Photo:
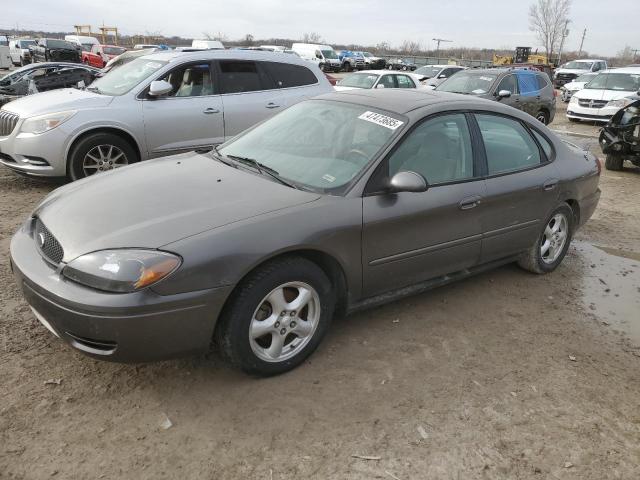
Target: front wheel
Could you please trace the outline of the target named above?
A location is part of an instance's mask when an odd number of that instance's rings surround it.
[[[215,339],[222,356],[232,364],[251,374],[266,376],[283,373],[294,368],[303,362],[317,347],[328,329],[335,308],[335,296],[331,283],[323,271],[315,263],[300,257],[285,257],[268,263],[254,271],[237,287],[223,313],[216,328]]]
[[[619,154],[607,154],[605,161],[605,169],[613,171],[619,171],[623,170],[624,158]]]
[[[559,206],[551,215],[544,224],[544,228],[534,244],[517,262],[520,267],[533,273],[540,274],[549,273],[553,271],[560,265],[567,251],[571,241],[574,224],[574,217],[572,209],[565,203]]]
[[[87,136],[81,140],[73,149],[70,155],[68,165],[68,175],[73,181],[96,174],[122,167],[138,161],[138,157],[133,147],[125,140],[121,137],[110,133],[98,132]]]

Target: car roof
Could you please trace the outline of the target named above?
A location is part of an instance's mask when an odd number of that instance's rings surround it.
[[[424,89],[357,89],[325,94],[314,98],[326,100],[342,101],[384,110],[403,115],[420,108],[450,102],[465,102],[465,106],[469,108],[477,107],[483,109],[491,108],[502,104],[489,100],[451,93]]]
[[[221,59],[253,60],[272,61],[282,63],[292,63],[302,65],[309,67],[311,63],[294,55],[284,55],[280,52],[276,52],[257,50],[233,50],[211,49],[190,52],[180,51],[165,51],[153,52],[140,58],[151,60],[171,62],[178,61],[191,61]]]

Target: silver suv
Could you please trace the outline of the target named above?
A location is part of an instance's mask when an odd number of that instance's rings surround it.
[[[269,52],[211,50],[198,52],[175,52],[155,53],[138,58],[113,70],[84,90],[68,89],[37,94],[7,104],[0,111],[0,162],[17,172],[36,176],[67,177],[73,180],[139,161],[219,144],[291,105],[305,99],[333,90],[325,76],[316,66],[297,57]]]

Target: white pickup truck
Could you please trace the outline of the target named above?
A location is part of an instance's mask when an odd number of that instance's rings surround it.
[[[600,72],[608,68],[606,60],[596,59],[584,59],[582,60],[576,60],[565,63],[555,70],[553,81],[554,86],[558,88],[565,84],[573,81],[578,77],[586,73]]]

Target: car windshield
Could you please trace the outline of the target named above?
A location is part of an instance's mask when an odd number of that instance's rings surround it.
[[[590,70],[593,64],[593,63],[589,62],[585,62],[571,61],[566,64],[561,68],[569,69]]]
[[[61,40],[51,39],[47,39],[47,47],[53,49],[76,49],[75,45],[69,42]]]
[[[368,89],[372,88],[379,76],[375,74],[356,73],[346,77],[339,82],[338,81],[338,85],[348,87]]]
[[[35,41],[33,40],[22,40],[18,42],[19,48],[26,49],[30,46],[28,45],[35,45]]]
[[[457,93],[482,95],[488,93],[490,90],[497,77],[497,74],[462,72],[458,72],[436,88],[436,90]]]
[[[335,51],[333,50],[322,50],[322,52],[325,58],[330,59],[337,59],[338,57]]]
[[[598,75],[586,85],[585,89],[601,89],[619,91],[632,91],[634,92],[640,89],[640,71],[638,74],[624,73],[602,73]]]
[[[107,95],[116,96],[125,94],[168,63],[164,61],[150,60],[147,58],[137,58],[128,63],[111,70],[102,77],[97,80],[90,86],[99,93]]]
[[[597,74],[588,73],[590,74],[585,74],[581,75],[574,80],[576,82],[588,82],[592,80]]]
[[[425,66],[418,68],[415,72],[416,74],[424,76],[431,78],[436,76],[440,71],[443,67],[433,66]]]
[[[363,56],[369,58],[373,56],[371,53],[367,52],[361,52]]]
[[[104,47],[103,50],[105,54],[110,55],[119,55],[125,52],[126,50],[125,48],[119,47]]]
[[[299,103],[225,144],[219,149],[219,153],[230,158],[250,158],[277,172],[284,180],[313,191],[324,193],[341,194],[374,158],[390,139],[399,133],[406,122],[404,118],[376,112],[365,106],[333,101],[312,100]]]

